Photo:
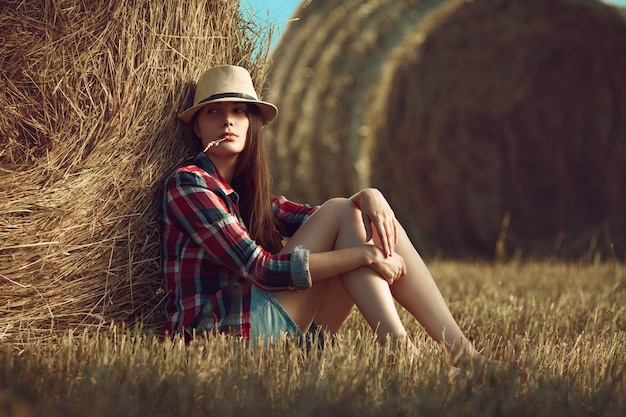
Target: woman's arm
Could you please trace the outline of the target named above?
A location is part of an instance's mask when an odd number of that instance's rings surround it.
[[[369,214],[373,208],[384,205],[378,202],[378,206],[369,201],[376,198],[377,190],[358,192],[352,199],[340,198],[334,198],[327,201],[298,229],[292,238],[288,240],[280,253],[290,253],[299,246],[306,248],[310,251],[307,261],[310,276],[312,281],[319,281],[334,277],[340,276],[364,267],[369,267],[387,281],[392,281],[405,274],[405,268],[403,258],[392,251],[388,256],[385,251],[379,243],[375,245],[366,243],[366,234],[362,227],[364,216],[358,206],[369,207]]]
[[[211,270],[204,273],[194,266],[188,274],[191,279],[201,276],[217,276],[216,268],[224,268],[259,287],[268,290],[277,290],[288,289],[301,290],[309,288],[312,284],[308,266],[308,257],[309,251],[305,248],[294,248],[288,253],[272,254],[256,244],[235,214],[234,204],[212,177],[198,169],[191,167],[179,170],[168,182],[165,188],[164,203],[164,218],[175,238],[168,242],[172,258],[190,256],[193,266],[200,258]]]
[[[305,221],[316,211],[317,207],[307,204],[294,203],[283,196],[272,196],[272,209],[280,235],[284,238],[288,238],[292,236]]]
[[[370,267],[380,274],[390,285],[396,280],[406,274],[406,267],[403,258],[395,252],[390,256],[386,256],[381,248],[373,245],[366,244],[353,247],[318,253],[309,253],[309,268],[311,276],[313,282],[330,278],[335,277],[362,267]]]

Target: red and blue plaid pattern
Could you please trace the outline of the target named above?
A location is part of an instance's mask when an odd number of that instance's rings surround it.
[[[308,265],[308,250],[299,245],[292,253],[280,255],[267,252],[251,239],[243,222],[238,207],[239,196],[218,173],[209,158],[202,152],[195,157],[178,165],[166,180],[162,203],[162,264],[167,295],[165,304],[166,314],[165,333],[172,334],[204,330],[224,332],[250,339],[250,302],[251,284],[268,291],[286,289],[306,289],[312,285]],[[315,211],[316,207],[294,203],[282,197],[271,196],[273,210],[278,230],[282,237],[290,237],[307,218]]]

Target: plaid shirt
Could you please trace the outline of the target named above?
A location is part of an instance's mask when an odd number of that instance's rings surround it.
[[[250,304],[251,284],[269,291],[286,289],[299,290],[309,288],[312,284],[308,266],[308,250],[300,245],[288,254],[271,254],[259,246],[251,239],[243,222],[238,207],[239,196],[221,177],[208,157],[202,151],[194,158],[183,162],[176,167],[166,180],[162,204],[162,261],[167,295],[165,306],[167,317],[165,331],[171,335],[194,330],[215,330],[250,338]],[[290,237],[315,210],[313,206],[293,203],[282,197],[272,196],[272,208],[278,227],[278,231],[282,237]]]

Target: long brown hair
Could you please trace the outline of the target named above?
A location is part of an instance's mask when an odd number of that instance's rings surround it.
[[[278,252],[282,247],[281,239],[276,230],[276,225],[271,209],[271,178],[266,150],[262,138],[262,131],[263,122],[258,106],[248,104],[249,125],[246,144],[239,156],[231,186],[240,196],[239,205],[242,217],[250,235],[259,245],[268,251],[274,253]]]

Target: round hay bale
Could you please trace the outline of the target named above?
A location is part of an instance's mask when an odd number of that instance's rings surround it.
[[[262,63],[269,48],[269,39],[258,38],[254,33],[265,33],[242,19],[237,3],[226,1],[122,1],[90,2],[67,0],[30,2],[27,8],[23,1],[4,1],[0,7],[0,32],[3,61],[0,79],[0,269],[0,340],[19,343],[73,329],[99,327],[113,322],[140,323],[147,329],[160,329],[164,321],[158,216],[161,181],[177,161],[199,150],[197,143],[180,141],[191,132],[174,116],[191,102],[193,81],[209,66],[226,63],[248,66],[259,86],[263,81]]]
[[[272,63],[268,74],[269,86],[268,99],[279,106],[279,117],[265,130],[272,146],[272,167],[277,193],[283,193],[296,200],[319,203],[330,197],[351,194],[369,182],[369,163],[363,162],[368,153],[362,139],[363,112],[369,104],[364,96],[377,79],[388,54],[400,41],[404,33],[441,1],[405,0],[315,0],[304,2],[294,15],[298,20],[291,22],[272,56]]]
[[[626,23],[615,8],[596,1],[533,0],[450,1],[406,33],[405,38],[390,59],[376,94],[385,99],[371,108],[369,128],[378,139],[374,153],[380,156],[380,168],[373,178],[399,206],[399,215],[424,247],[449,254],[507,256],[516,251],[537,256],[579,256],[596,253],[623,258],[626,253],[626,93]],[[411,184],[408,188],[398,189],[397,183]]]
[[[626,178],[624,153],[626,120],[624,18],[617,8],[593,0],[355,1],[314,0],[303,4],[272,57],[269,99],[280,106],[279,118],[267,129],[273,146],[273,168],[277,191],[303,201],[320,202],[332,196],[347,195],[370,184],[384,191],[415,243],[426,255],[471,256],[506,256],[514,252],[542,256],[577,256],[594,253],[623,257],[626,251],[625,201],[622,192]]]

